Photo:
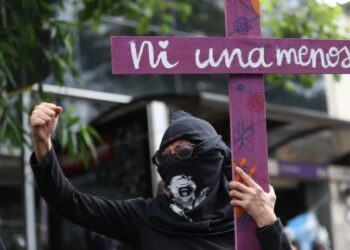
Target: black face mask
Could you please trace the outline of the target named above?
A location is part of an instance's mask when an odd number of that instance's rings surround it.
[[[192,179],[198,183],[200,182],[205,183],[210,186],[213,181],[210,180],[221,175],[221,172],[224,158],[220,151],[212,151],[205,154],[199,155],[195,154],[190,158],[185,160],[181,160],[172,155],[165,165],[158,167],[158,171],[166,185],[169,185],[172,178],[175,176],[181,175],[192,176]]]
[[[135,201],[132,207],[137,213],[142,218],[150,225],[160,231],[178,235],[214,235],[225,234],[233,231],[233,212],[227,190],[228,179],[231,179],[231,168],[224,168],[230,164],[230,151],[212,126],[207,122],[182,111],[178,111],[173,114],[170,124],[163,137],[159,150],[159,152],[163,152],[168,145],[178,139],[185,139],[196,145],[193,152],[192,156],[182,160],[178,159],[175,155],[171,155],[163,164],[158,166],[158,171],[163,179],[170,195],[161,194],[154,198],[147,201]]]
[[[175,157],[171,157],[165,166],[162,166],[159,171],[164,181],[171,198],[171,202],[170,207],[174,212],[190,221],[193,221],[188,215],[189,212],[197,207],[207,199],[220,181],[222,177],[221,168],[223,161],[223,155],[218,151],[213,151],[206,154],[198,155],[194,155],[191,159],[181,160]]]
[[[222,184],[223,170],[229,154],[229,150],[225,146],[220,137],[212,126],[205,121],[194,117],[182,111],[178,111],[173,117],[171,123],[164,136],[160,147],[160,151],[165,149],[167,145],[177,139],[181,138],[186,139],[195,144],[195,148],[192,156],[186,160],[181,160],[174,156],[170,156],[169,160],[165,164],[158,167],[158,171],[166,186],[171,198],[170,207],[173,212],[189,221],[203,216],[201,206],[211,206],[210,202],[215,202],[217,195],[218,189]]]

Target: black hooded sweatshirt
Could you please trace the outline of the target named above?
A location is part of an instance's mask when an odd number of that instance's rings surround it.
[[[55,154],[54,150],[51,150],[41,163],[37,164],[34,153],[31,158],[31,164],[37,183],[38,189],[51,208],[70,221],[91,230],[134,246],[135,249],[159,250],[200,249],[219,250],[234,249],[234,239],[233,216],[232,208],[229,204],[229,198],[227,194],[227,174],[224,174],[223,168],[230,152],[210,124],[203,120],[194,117],[184,112],[176,112],[173,116],[169,127],[163,136],[160,151],[177,138],[185,138],[197,145],[192,158],[185,162],[172,159],[164,166],[159,167],[159,172],[169,189],[174,189],[173,182],[180,179],[192,182],[194,187],[192,197],[196,201],[197,205],[178,213],[172,207],[179,207],[172,195],[160,194],[153,199],[138,198],[129,200],[111,200],[82,193],[75,189],[63,173]],[[274,223],[263,228],[257,228],[256,234],[263,250],[291,250],[288,240],[283,233],[282,225],[279,219]],[[209,181],[201,180],[199,167],[204,164],[204,171],[212,176]],[[195,167],[187,171],[194,163]],[[213,165],[214,169],[209,167]]]

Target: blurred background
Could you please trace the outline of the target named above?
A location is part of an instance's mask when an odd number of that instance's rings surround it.
[[[128,249],[128,247],[72,224],[53,213],[37,192],[28,162],[31,152],[30,131],[28,127],[28,115],[34,105],[41,101],[51,101],[63,106],[65,110],[54,139],[64,172],[80,191],[115,199],[125,199],[139,196],[152,197],[157,193],[159,178],[150,160],[157,147],[173,111],[182,109],[210,121],[229,145],[229,127],[227,87],[227,75],[176,75],[116,76],[111,74],[110,50],[110,35],[225,36],[224,0],[211,1],[177,0],[160,1],[152,0],[135,1],[89,0],[2,0],[0,5],[0,237],[8,249]],[[265,79],[270,181],[277,193],[276,212],[286,227],[287,236],[302,250],[323,249],[347,250],[350,243],[347,233],[350,229],[350,75],[267,75]],[[347,1],[297,0],[280,1],[274,0],[261,0],[261,17],[263,37],[349,39],[349,20],[350,6]]]

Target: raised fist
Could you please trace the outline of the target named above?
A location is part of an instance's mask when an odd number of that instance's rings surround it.
[[[58,121],[59,116],[62,112],[62,107],[58,106],[54,104],[44,102],[34,107],[30,119],[30,123],[32,130],[32,136],[36,157],[37,155],[37,160],[41,160],[44,155],[51,149],[51,136],[55,129]]]

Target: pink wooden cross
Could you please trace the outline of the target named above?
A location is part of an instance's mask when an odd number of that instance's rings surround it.
[[[199,38],[177,37],[112,37],[112,68],[113,74],[229,74],[229,101],[232,159],[232,165],[241,167],[261,185],[265,191],[268,191],[267,143],[264,87],[263,74],[268,73],[331,73],[346,74],[350,73],[350,41],[295,39],[260,39],[260,19],[259,0],[225,0],[226,32],[226,37]],[[235,241],[237,250],[257,250],[261,248],[255,236],[256,225],[246,212],[235,208]],[[234,179],[241,181],[233,172]]]

